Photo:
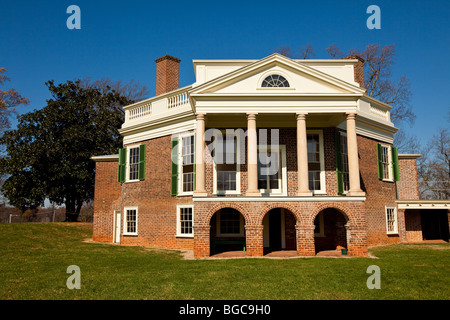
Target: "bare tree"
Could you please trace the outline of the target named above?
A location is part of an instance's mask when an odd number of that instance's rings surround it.
[[[450,199],[450,132],[448,128],[440,129],[436,135],[434,135],[430,142],[422,151],[423,157],[418,162],[418,171],[420,186],[421,197],[425,198],[442,199]]]
[[[397,124],[405,122],[411,124],[415,121],[415,115],[410,104],[411,93],[409,89],[410,85],[408,78],[404,76],[397,80],[392,80],[392,66],[394,62],[395,50],[395,45],[387,45],[381,48],[379,44],[371,44],[361,51],[354,49],[350,50],[350,54],[357,54],[365,60],[365,86],[367,90],[367,95],[393,106],[391,113],[391,120]]]
[[[24,105],[29,104],[30,100],[22,97],[18,91],[14,89],[4,90],[0,88],[0,133],[10,128],[10,116],[15,115],[17,112],[15,107],[22,104]],[[0,68],[0,86],[4,86],[5,82],[10,81],[10,78],[6,76],[7,69],[3,68]]]
[[[316,56],[315,55],[313,48],[311,44],[307,44],[305,47],[301,47],[298,54],[294,53],[290,46],[279,46],[274,52],[278,53],[287,57],[294,59],[308,59],[312,56]]]
[[[133,78],[130,82],[126,83],[121,80],[114,81],[109,78],[103,78],[98,80],[92,81],[90,77],[85,78],[81,79],[80,86],[83,88],[90,88],[94,87],[102,89],[106,89],[108,87],[115,91],[129,100],[135,102],[146,99],[149,94],[149,88],[145,85],[141,85],[137,80],[136,82]]]
[[[334,43],[330,45],[326,50],[328,54],[328,55],[334,59],[339,59],[343,58],[343,53]]]
[[[304,47],[300,48],[300,53],[299,58],[302,59],[308,59],[312,56],[316,56],[315,55],[313,48],[311,44],[308,44]]]

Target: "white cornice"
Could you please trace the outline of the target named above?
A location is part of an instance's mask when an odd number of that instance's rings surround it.
[[[117,154],[113,155],[109,155],[93,156],[90,159],[96,162],[115,162],[119,160],[119,155]]]
[[[399,209],[445,209],[450,208],[450,200],[397,200],[396,202]]]
[[[288,196],[280,197],[276,196],[266,197],[261,196],[261,197],[203,197],[195,197],[194,195],[193,200],[195,202],[263,202],[267,201],[282,202],[322,202],[326,201],[337,202],[360,201],[365,201],[367,197],[363,196],[318,196],[296,197],[286,197]]]

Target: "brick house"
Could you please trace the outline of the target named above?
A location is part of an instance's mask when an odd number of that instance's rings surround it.
[[[293,60],[278,54],[273,54],[260,60],[193,60],[196,83],[179,89],[179,59],[167,55],[157,59],[156,96],[125,107],[125,121],[120,131],[124,139],[124,145],[117,155],[91,157],[96,163],[94,219],[94,241],[163,248],[193,250],[195,257],[205,257],[224,250],[244,250],[247,256],[261,256],[273,250],[292,250],[301,256],[312,256],[323,250],[347,249],[350,256],[366,256],[368,246],[440,238],[448,241],[450,201],[419,201],[416,160],[419,155],[399,154],[393,146],[393,135],[397,130],[390,120],[390,106],[366,95],[364,87],[364,61],[358,56],[329,60]]]

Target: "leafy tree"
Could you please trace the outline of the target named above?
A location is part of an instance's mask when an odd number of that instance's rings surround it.
[[[114,154],[121,145],[122,140],[118,130],[123,122],[123,106],[134,102],[124,97],[109,87],[99,88],[92,86],[83,89],[79,81],[70,81],[56,86],[53,81],[45,82],[52,96],[44,108],[19,116],[17,129],[6,132],[0,140],[0,143],[6,145],[7,156],[0,160],[0,173],[10,174],[2,189],[10,203],[23,211],[41,206],[46,198],[59,205],[64,204],[66,208],[66,221],[76,221],[84,203],[94,198],[94,190],[95,163],[89,157],[99,154]]]

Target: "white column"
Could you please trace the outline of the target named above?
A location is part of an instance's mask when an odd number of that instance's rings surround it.
[[[355,118],[357,113],[347,113],[347,139],[349,175],[349,185],[350,183],[348,194],[350,196],[364,196],[365,194],[362,190],[360,186],[360,177],[359,168],[358,149],[357,144],[356,125]]]
[[[195,168],[196,178],[196,187],[194,193],[195,196],[206,196],[207,194],[205,187],[205,171],[204,150],[204,146],[205,124],[205,114],[198,113],[196,116],[196,148],[195,152],[196,156],[196,164]]]
[[[298,178],[298,185],[297,196],[310,196],[313,194],[309,189],[308,167],[307,146],[306,120],[306,113],[297,113],[297,148]]]
[[[247,170],[247,179],[248,177],[247,185],[247,189],[246,196],[260,196],[260,192],[258,189],[258,183],[257,160],[258,153],[257,148],[257,140],[256,121],[257,113],[247,113],[247,128],[248,132],[247,141],[248,141],[247,148],[248,157]]]

